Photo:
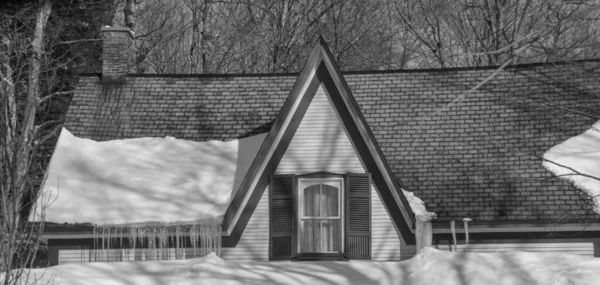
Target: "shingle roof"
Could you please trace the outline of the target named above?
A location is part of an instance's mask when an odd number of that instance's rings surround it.
[[[425,202],[428,210],[438,213],[440,221],[470,217],[476,220],[530,220],[547,222],[589,214],[589,209],[581,205],[580,192],[567,184],[551,177],[536,157],[554,145],[585,130],[600,116],[600,61],[580,61],[567,63],[515,66],[499,73],[476,92],[466,92],[495,71],[495,68],[454,69],[345,73],[345,78],[392,170],[406,190],[413,191]],[[78,136],[100,140],[152,136],[172,136],[188,140],[231,139],[267,131],[295,82],[297,74],[270,75],[208,75],[186,76],[160,75],[130,75],[124,85],[102,85],[98,75],[82,75],[67,115],[65,127]]]

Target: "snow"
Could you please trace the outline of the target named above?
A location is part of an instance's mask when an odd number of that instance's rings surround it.
[[[581,189],[594,198],[594,211],[600,214],[600,121],[597,121],[592,127],[581,134],[571,138],[549,149],[543,156],[544,159],[543,166],[555,175],[572,183],[577,187]]]
[[[457,253],[438,250],[426,247],[410,260],[397,262],[237,262],[224,260],[213,254],[201,258],[188,260],[104,263],[70,264],[32,270],[32,279],[42,277],[41,284],[48,280],[54,280],[55,284],[104,285],[169,284],[173,285],[218,284],[236,285],[241,284],[309,284],[313,285],[326,284],[432,284],[456,285],[495,284],[511,285],[526,284],[582,285],[600,284],[600,259],[576,255],[553,253],[506,252],[498,253]]]
[[[45,221],[57,223],[91,223],[100,225],[147,224],[165,224],[199,222],[217,222],[221,218],[245,175],[266,135],[262,134],[228,142],[219,141],[197,142],[171,138],[144,138],[117,140],[101,142],[76,137],[67,130],[63,128],[49,166],[41,197],[37,204],[45,209]],[[416,216],[435,217],[434,213],[427,212],[422,201],[411,192],[403,191]],[[31,216],[32,220],[41,218]],[[42,212],[37,208],[36,213]]]
[[[437,216],[436,214],[432,212],[428,212],[425,206],[424,207],[424,203],[421,199],[414,195],[414,193],[403,189],[402,190],[405,196],[408,201],[411,208],[416,217],[420,217],[420,218],[425,220],[426,221],[433,219]]]
[[[222,218],[228,206],[234,190],[238,188],[264,139],[264,134],[226,142],[220,141],[196,142],[167,137],[163,138],[145,138],[116,140],[101,142],[76,137],[63,128],[47,172],[47,179],[38,205],[50,203],[45,212],[46,222],[67,223],[92,223],[100,225],[113,225],[139,223],[185,223],[203,221],[214,221]]]

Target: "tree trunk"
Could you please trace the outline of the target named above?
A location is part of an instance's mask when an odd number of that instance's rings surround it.
[[[206,73],[207,66],[206,61],[207,46],[208,36],[207,22],[208,18],[208,14],[210,10],[210,0],[205,0],[204,3],[201,20],[202,26],[200,34],[201,34],[200,51],[201,51],[200,62],[200,69],[201,67],[200,73]]]
[[[10,96],[6,98],[7,106],[3,106],[2,115],[6,128],[1,129],[3,151],[0,155],[3,162],[0,169],[3,180],[0,184],[1,213],[0,218],[0,252],[2,256],[0,263],[0,271],[6,271],[3,284],[11,284],[23,274],[25,269],[7,271],[14,267],[16,254],[19,249],[18,243],[24,233],[20,214],[23,207],[23,199],[34,193],[35,189],[29,178],[29,172],[32,160],[35,156],[35,150],[38,140],[35,127],[35,116],[38,108],[39,92],[39,81],[41,70],[41,62],[44,51],[44,33],[47,22],[52,9],[52,4],[50,0],[44,0],[37,14],[31,42],[31,54],[29,61],[28,77],[22,118],[17,119],[20,107],[16,102],[16,91],[11,84],[12,69],[9,62],[3,62],[5,73],[1,75],[5,85],[3,89],[9,91],[3,96]]]
[[[125,26],[129,28],[133,31],[135,30],[135,24],[134,11],[135,5],[134,0],[127,0],[124,10],[125,24]]]

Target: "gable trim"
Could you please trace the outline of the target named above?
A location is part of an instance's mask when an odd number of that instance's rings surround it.
[[[372,173],[375,187],[381,196],[385,206],[401,236],[407,244],[413,244],[415,240],[413,227],[415,219],[407,200],[403,195],[399,195],[400,187],[393,177],[385,159],[358,106],[322,38],[320,43],[315,47],[306,65],[289,95],[247,174],[225,215],[223,223],[224,234],[223,239],[223,246],[235,246],[240,237],[258,202],[268,184],[268,177],[274,173],[319,86],[323,85],[336,112],[340,118],[361,161],[365,167],[366,172]]]
[[[366,172],[371,173],[373,184],[381,196],[381,199],[394,223],[400,232],[402,237],[408,245],[414,243],[414,233],[412,226],[414,223],[414,215],[405,197],[398,195],[398,192],[401,188],[395,180],[391,177],[389,168],[367,124],[359,110],[357,103],[349,96],[350,92],[346,90],[346,94],[341,96],[339,89],[338,84],[346,85],[343,81],[336,84],[336,81],[326,69],[325,63],[317,70],[317,77],[322,78],[322,83],[328,93],[330,98],[353,145],[359,158],[363,164]]]
[[[234,246],[240,238],[244,228],[267,185],[270,176],[264,173],[273,173],[277,167],[268,162],[274,160],[279,162],[283,153],[282,148],[286,149],[289,144],[290,140],[282,140],[286,136],[292,136],[295,130],[299,125],[307,107],[319,86],[319,82],[316,76],[316,65],[306,67],[300,75],[265,140],[261,146],[239,189],[228,208],[223,221],[224,236],[223,241],[224,246]],[[317,61],[320,54],[313,54],[309,60]],[[248,209],[247,205],[253,205],[252,209]],[[306,98],[307,93],[310,98]]]

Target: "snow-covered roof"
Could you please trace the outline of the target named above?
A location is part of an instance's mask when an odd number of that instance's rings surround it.
[[[600,214],[600,121],[597,121],[592,127],[581,134],[573,137],[551,148],[543,156],[545,160],[543,163],[544,167],[559,177],[570,182],[587,193],[594,201],[594,211]]]
[[[144,138],[117,140],[101,142],[76,137],[63,128],[47,172],[47,179],[43,187],[42,204],[50,203],[45,212],[47,222],[68,223],[120,224],[143,223],[171,223],[211,221],[221,219],[229,204],[233,191],[237,190],[264,139],[265,134],[225,142],[219,141],[196,142],[169,137],[161,138]]]

